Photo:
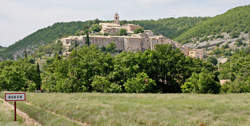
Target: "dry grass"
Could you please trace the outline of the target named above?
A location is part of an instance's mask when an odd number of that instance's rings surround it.
[[[29,107],[20,102],[19,102],[21,109],[29,113],[40,113],[33,109],[39,107],[41,112],[47,110],[51,111],[56,113],[78,121],[85,122],[93,126],[250,126],[250,94],[203,95],[193,94],[109,94],[87,93],[63,94],[65,93],[42,93],[44,94],[27,93],[27,102],[32,103]],[[35,117],[39,122],[46,117],[36,115]],[[50,120],[45,120],[53,124],[53,117],[50,117]]]
[[[11,110],[5,105],[4,105],[3,101],[0,100],[0,126],[24,126],[23,121],[21,118],[22,117],[17,116],[17,122],[15,122],[13,121],[14,117],[14,112]]]

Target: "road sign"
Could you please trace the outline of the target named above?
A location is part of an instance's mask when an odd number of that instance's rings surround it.
[[[25,101],[26,100],[26,96],[25,93],[5,93],[5,101]]]
[[[14,101],[14,121],[16,121],[16,101],[25,101],[26,99],[26,94],[24,93],[5,93],[5,101]]]

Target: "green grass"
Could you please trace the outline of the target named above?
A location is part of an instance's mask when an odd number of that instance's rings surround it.
[[[65,93],[45,93],[41,94],[31,93],[27,93],[27,102],[31,103],[31,105],[23,104],[22,102],[18,102],[18,107],[40,122],[43,121],[42,125],[48,125],[48,121],[51,125],[59,123],[51,120],[60,117],[46,116],[48,110],[75,120],[87,123],[93,126],[167,126],[198,126],[202,124],[206,126],[250,126],[250,94],[232,94],[210,95],[188,94],[109,94],[87,93],[63,94]],[[45,115],[41,113],[46,113]]]
[[[3,101],[0,101],[0,126],[24,126],[23,121],[21,118],[22,117],[17,116],[17,122],[15,122],[13,121],[14,117],[14,112],[8,108],[7,107],[7,106],[3,104]]]

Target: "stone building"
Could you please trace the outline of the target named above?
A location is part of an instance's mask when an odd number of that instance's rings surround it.
[[[103,26],[102,27],[101,33],[104,34],[117,35],[115,34],[119,33],[120,29],[126,29],[128,33],[132,34],[133,32],[134,34],[134,30],[139,28],[143,28],[142,27],[138,25],[130,24],[120,25],[119,15],[116,13],[114,17],[114,21],[111,23],[100,23],[99,25]]]
[[[113,43],[116,45],[116,50],[121,51],[133,51],[131,52],[143,51],[147,49],[154,49],[154,46],[158,44],[170,44],[174,46],[175,46],[175,42],[162,36],[149,36],[146,34],[141,33],[141,34],[134,35],[130,36],[107,36],[95,35],[91,35],[89,36],[90,44],[96,45],[99,47],[106,47],[108,44]],[[63,38],[60,40],[62,43],[65,51],[64,51],[63,55],[67,55],[70,54],[70,49],[76,45],[84,45],[86,44],[85,40],[86,36],[70,36],[66,38]]]
[[[144,30],[144,33],[134,34],[133,33],[134,30],[138,28],[142,28],[141,26],[135,25],[134,24],[120,25],[119,16],[116,12],[113,23],[99,23],[102,27],[101,33],[106,33],[110,34],[108,36],[100,35],[91,35],[89,36],[90,44],[93,44],[98,46],[99,47],[106,47],[108,44],[113,43],[116,45],[116,50],[121,51],[130,51],[134,52],[139,51],[143,51],[149,49],[154,49],[155,45],[160,44],[171,44],[174,48],[178,48],[187,56],[198,58],[202,59],[204,56],[204,51],[201,49],[192,49],[187,46],[182,45],[176,42],[161,35],[157,36],[150,30]],[[69,55],[72,48],[86,44],[86,36],[70,36],[66,38],[63,38],[59,41],[61,41],[65,51],[64,51],[63,55]],[[129,34],[131,35],[127,36],[117,36],[117,34],[121,28],[122,28],[126,29]]]
[[[192,49],[188,51],[188,56],[195,58],[203,59],[204,57],[204,50],[202,49]]]

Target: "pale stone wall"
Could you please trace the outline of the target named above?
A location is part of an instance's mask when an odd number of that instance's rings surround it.
[[[172,47],[178,48],[187,56],[193,57],[194,58],[198,58],[202,59],[203,58],[205,54],[203,49],[191,49],[186,46],[183,46],[173,41],[162,36],[156,36],[148,37],[146,34],[142,33],[141,34],[137,34],[132,36],[97,36],[99,35],[90,36],[90,44],[93,44],[98,46],[99,47],[106,47],[109,43],[113,43],[116,44],[116,50],[121,51],[132,51],[134,52],[139,51],[143,51],[147,49],[154,49],[155,45],[160,44],[170,44],[174,46]],[[78,46],[80,46],[86,44],[85,40],[85,36],[72,36],[65,38],[61,39],[61,41],[65,50],[64,55],[66,55],[70,54],[69,49],[77,45]]]
[[[93,44],[98,46],[99,47],[106,47],[109,43],[113,43],[116,44],[116,50],[123,51],[134,51],[132,52],[139,51],[143,51],[147,49],[153,49],[156,44],[171,44],[174,46],[175,46],[172,40],[157,36],[148,38],[149,37],[131,36],[100,36],[94,35],[96,36],[90,36],[90,44]],[[61,39],[61,41],[65,50],[66,50],[64,54],[67,55],[70,48],[75,45],[82,45],[86,44],[85,40],[85,36],[72,36],[65,38]]]

